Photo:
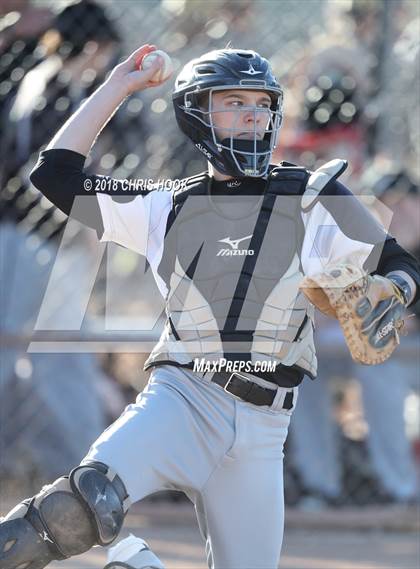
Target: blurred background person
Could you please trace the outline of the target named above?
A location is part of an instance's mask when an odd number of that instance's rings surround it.
[[[418,388],[416,353],[419,337],[414,333],[411,340],[411,354],[406,367],[399,357],[378,367],[355,366],[348,354],[337,323],[319,314],[318,343],[320,352],[327,352],[321,360],[317,382],[304,382],[300,390],[299,403],[292,423],[290,444],[292,452],[291,463],[296,469],[302,493],[300,503],[303,508],[316,508],[353,502],[408,503],[416,500],[418,489],[412,449],[406,435],[405,406],[411,386]],[[387,167],[379,160],[375,160],[376,166],[368,175],[367,168],[379,147],[391,154],[392,146],[378,140],[377,134],[386,114],[382,83],[387,77],[381,57],[386,50],[380,22],[390,23],[384,4],[366,1],[354,1],[334,14],[328,11],[327,33],[316,36],[288,70],[287,84],[290,89],[287,100],[291,101],[292,115],[278,149],[277,160],[285,159],[312,169],[333,158],[347,158],[350,163],[347,183],[354,193],[375,195],[389,207],[381,221],[388,229],[392,211],[394,215],[391,233],[399,238],[404,231],[401,217],[395,209],[395,199],[384,199],[387,191],[381,192],[377,189],[387,184]],[[349,387],[354,388],[351,378],[359,379],[367,432],[353,432],[360,444],[355,454],[347,436],[343,438],[333,416],[338,413],[331,389],[333,380],[347,381]],[[419,226],[418,207],[412,203],[412,213],[406,217],[417,227],[406,246],[416,255]],[[399,202],[399,208],[407,209],[405,204],[414,199],[418,188],[402,170],[399,180],[406,179],[405,198]],[[389,188],[390,196],[395,189],[393,181]],[[379,207],[378,216],[385,212]],[[408,328],[415,328],[410,320]],[[409,139],[407,129],[403,135]]]
[[[2,177],[3,183],[17,174],[39,148],[48,141],[62,122],[80,105],[81,101],[93,91],[119,57],[119,37],[112,22],[107,18],[103,8],[88,0],[82,0],[65,7],[58,12],[41,38],[36,49],[43,55],[42,60],[27,73],[21,81],[15,96],[4,111],[9,113],[9,126],[2,139],[1,147],[2,155],[8,157],[2,164]]]
[[[42,51],[39,47],[39,39],[49,26],[53,18],[53,13],[49,7],[31,4],[30,0],[3,0],[0,5],[0,117],[8,100],[14,97],[17,89],[24,76],[42,57]],[[5,120],[6,116],[1,118]]]
[[[419,381],[419,346],[418,305],[412,310],[417,317],[406,320],[407,337],[402,337],[402,348],[405,353],[378,366],[362,366],[354,364],[341,341],[340,331],[335,323],[320,315],[322,324],[318,340],[321,352],[325,353],[315,382],[305,382],[300,389],[299,400],[291,432],[291,458],[302,484],[301,507],[309,509],[353,503],[379,503],[414,504],[418,499],[418,476],[415,461],[416,432],[407,437],[407,401],[411,392],[418,407]],[[376,160],[361,181],[362,188],[380,199],[394,214],[390,232],[402,241],[414,254],[418,253],[420,242],[419,214],[420,202],[419,189],[402,170],[386,173],[384,160]],[[359,380],[361,400],[356,402],[356,406],[362,404],[365,425],[354,428],[350,436],[363,445],[357,452],[347,439],[349,432],[344,437],[336,423],[338,417],[343,428],[345,408],[335,400],[333,386],[351,380]],[[378,217],[384,210],[378,206]],[[354,391],[354,381],[349,385]],[[368,452],[364,453],[364,444]]]
[[[339,504],[344,499],[341,480],[343,467],[340,445],[340,433],[334,417],[335,402],[329,381],[333,379],[349,380],[353,370],[353,364],[337,322],[317,312],[317,333],[315,337],[317,348],[321,354],[317,379],[313,382],[306,380],[300,388],[299,401],[291,428],[289,446],[289,464],[297,470],[298,486],[291,499],[304,508],[316,508]],[[325,63],[323,51],[313,54],[312,58],[305,58],[305,67],[300,62],[296,76],[289,76],[293,91],[299,87],[299,78],[308,72],[309,77],[303,94],[298,95],[301,105],[279,148],[277,157],[314,169],[336,157],[348,159],[350,173],[346,182],[353,191],[367,159],[367,148],[366,137],[367,125],[364,119],[359,86],[350,69],[342,66],[333,68]],[[319,76],[314,76],[315,68]]]
[[[10,3],[2,10],[20,8],[3,16],[1,91],[4,95],[0,109],[2,124],[8,126],[2,131],[0,174],[0,242],[2,295],[1,300],[1,333],[0,408],[1,418],[0,442],[2,450],[0,472],[4,480],[13,480],[16,485],[23,478],[37,484],[37,480],[59,475],[85,453],[90,443],[121,410],[125,402],[120,389],[101,370],[96,355],[84,353],[26,353],[41,304],[56,258],[58,244],[56,239],[64,229],[63,218],[50,203],[31,187],[27,177],[33,159],[63,121],[97,85],[119,55],[119,35],[101,7],[87,0],[61,6],[55,15],[28,2]],[[60,254],[68,276],[62,284],[62,295],[50,316],[58,318],[77,309],[81,301],[81,292],[73,289],[75,280],[80,283],[90,264],[89,237],[77,235],[77,229],[71,246]],[[65,408],[59,401],[66,400]]]

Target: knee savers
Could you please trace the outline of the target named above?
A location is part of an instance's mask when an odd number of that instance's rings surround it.
[[[165,569],[162,563],[159,559],[150,549],[147,543],[142,539],[130,534],[129,536],[108,550],[108,562],[103,569]]]
[[[0,569],[43,569],[50,561],[63,559],[88,551],[94,544],[108,545],[117,537],[129,506],[129,500],[124,485],[118,475],[105,465],[97,462],[84,463],[72,471],[69,477],[60,478],[52,484],[43,488],[40,493],[30,499],[24,501],[11,511],[0,523]]]

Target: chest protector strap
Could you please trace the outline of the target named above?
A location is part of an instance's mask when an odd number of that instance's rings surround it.
[[[222,332],[222,338],[226,340],[232,339],[231,335],[235,332],[237,323],[251,282],[249,275],[253,274],[262,245],[275,204],[276,198],[280,196],[299,196],[304,193],[309,174],[306,170],[291,165],[275,168],[269,173],[264,193],[263,201],[256,224],[256,228],[250,241],[249,248],[254,251],[254,255],[245,257],[241,272],[228,314],[225,328]],[[303,225],[301,219],[299,202],[296,198],[296,208],[294,214],[295,225],[297,233],[299,248],[302,242],[303,232]],[[233,357],[237,359],[238,355],[226,354],[226,358]]]

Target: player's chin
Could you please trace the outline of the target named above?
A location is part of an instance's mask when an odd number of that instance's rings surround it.
[[[262,140],[264,136],[263,134],[257,134],[255,137],[254,133],[240,133],[236,138],[243,140],[254,140],[254,139],[258,140]]]

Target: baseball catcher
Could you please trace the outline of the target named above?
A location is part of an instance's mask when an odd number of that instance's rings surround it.
[[[41,569],[53,561],[82,553],[97,544],[107,546],[117,538],[130,504],[160,490],[181,489],[194,504],[210,569],[276,569],[281,552],[284,518],[283,485],[283,447],[303,376],[315,379],[317,366],[313,335],[315,307],[339,319],[353,358],[368,365],[383,362],[396,346],[406,307],[418,298],[420,278],[417,262],[379,225],[356,197],[338,179],[347,166],[345,160],[335,159],[313,172],[290,163],[270,164],[283,118],[283,92],[266,59],[252,50],[215,50],[189,62],[177,77],[172,97],[178,128],[208,160],[207,170],[184,180],[180,187],[167,192],[154,188],[127,193],[125,181],[106,178],[108,190],[86,193],[85,187],[99,188],[104,178],[84,172],[85,160],[99,132],[127,96],[161,83],[152,80],[163,63],[157,57],[149,69],[138,70],[138,61],[157,47],[145,44],[115,68],[106,81],[63,126],[40,156],[31,176],[32,183],[61,210],[96,230],[102,242],[111,241],[145,256],[166,304],[167,321],[160,339],[144,366],[151,371],[149,383],[133,404],[96,440],[80,465],[15,508],[0,522],[0,569]],[[135,563],[161,567],[143,545]]]

